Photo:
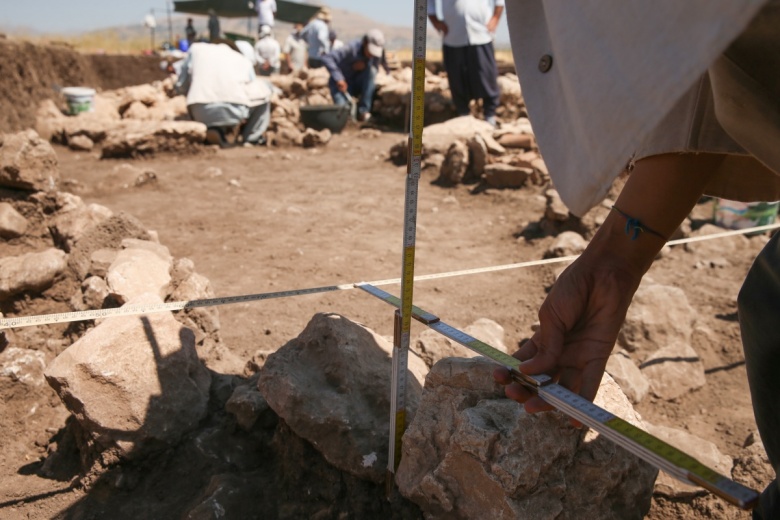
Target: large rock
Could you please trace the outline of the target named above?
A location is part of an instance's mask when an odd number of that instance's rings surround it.
[[[689,344],[697,314],[694,308],[689,303],[685,293],[681,288],[656,284],[642,284],[636,292],[627,313],[626,319],[620,331],[618,341],[619,345],[629,351],[639,362],[643,362],[647,356],[661,347],[674,343]]]
[[[165,121],[159,122],[126,120],[124,124],[112,127],[107,133],[102,146],[102,158],[138,157],[163,152],[190,152],[200,147],[205,142],[206,126],[200,122],[190,121]]]
[[[15,134],[0,135],[0,186],[31,191],[46,191],[56,189],[60,177],[56,155],[50,144],[44,140],[32,129]]]
[[[270,406],[290,427],[297,435],[307,440],[334,466],[360,478],[379,483],[384,481],[387,463],[392,364],[391,359],[392,345],[370,330],[337,314],[316,314],[300,335],[269,356],[261,370],[258,385]],[[406,411],[409,421],[413,417],[420,397],[422,376],[427,370],[421,360],[410,354],[407,376]]]
[[[0,378],[8,378],[13,381],[21,383],[33,387],[42,386],[44,382],[43,372],[46,365],[46,356],[42,351],[14,347],[10,347],[0,351]]]
[[[58,275],[64,271],[67,266],[66,254],[58,249],[51,248],[41,252],[24,254],[20,256],[0,258],[0,300],[8,299],[14,295],[28,291],[41,291],[51,286]]]
[[[148,293],[156,294],[163,299],[168,295],[171,278],[170,272],[173,265],[173,260],[165,247],[148,241],[124,241],[122,246],[131,246],[120,251],[109,268],[106,280],[112,296],[120,303],[125,303],[141,294]]]
[[[522,188],[533,174],[533,169],[508,164],[498,163],[486,165],[482,178],[488,186],[499,189],[514,188]]]
[[[495,363],[479,358],[469,360],[450,358],[437,363],[427,377],[422,400],[416,416],[403,438],[403,455],[396,479],[400,492],[420,506],[428,519],[465,519],[480,518],[503,519],[642,519],[648,511],[657,470],[633,456],[595,432],[576,429],[570,425],[568,418],[557,412],[529,414],[517,403],[503,397],[503,389],[491,378]],[[632,423],[641,425],[641,421],[615,383],[606,375],[596,402]]]
[[[706,381],[703,363],[695,350],[688,344],[677,342],[673,342],[650,355],[640,366],[642,372],[650,383],[650,389],[655,396],[667,400],[675,399],[704,386]]]
[[[52,217],[49,225],[50,231],[56,243],[66,251],[70,251],[74,243],[89,229],[105,221],[113,215],[111,210],[101,205],[93,203],[86,205],[80,197],[66,192],[57,192],[56,197],[57,211]]]
[[[469,147],[463,140],[456,140],[450,146],[447,151],[444,162],[441,166],[440,173],[438,181],[447,185],[454,185],[463,181],[469,168]]]
[[[58,356],[45,371],[46,379],[83,428],[102,448],[115,450],[124,458],[140,457],[158,449],[174,445],[182,435],[196,427],[207,412],[211,375],[198,359],[194,344],[194,334],[175,320],[171,313],[155,313],[142,317],[135,316],[117,317],[103,321]],[[129,303],[134,304],[158,304],[162,301],[154,295],[144,295]]]
[[[648,393],[650,389],[650,384],[648,380],[639,368],[633,361],[628,353],[621,349],[609,356],[606,368],[607,373],[612,377],[631,402],[635,404],[641,402]]]

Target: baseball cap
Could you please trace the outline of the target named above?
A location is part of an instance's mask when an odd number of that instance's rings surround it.
[[[383,48],[385,44],[385,39],[383,33],[377,29],[371,29],[366,34],[366,42],[369,54],[374,57],[381,58],[383,53]]]
[[[272,30],[270,26],[268,25],[261,25],[259,31],[259,37],[261,38],[272,35]]]

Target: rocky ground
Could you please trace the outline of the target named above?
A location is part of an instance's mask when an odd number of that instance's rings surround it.
[[[702,490],[680,484],[626,454],[601,437],[573,429],[559,414],[526,415],[491,382],[490,365],[414,322],[409,391],[410,425],[397,478],[398,492],[385,496],[392,308],[354,288],[184,311],[21,328],[0,332],[0,414],[0,515],[4,518],[464,518],[725,518],[744,519],[750,516]],[[100,93],[94,113],[69,119],[54,102],[44,102],[37,112],[37,129],[0,138],[0,313],[12,317],[341,285],[400,277],[407,138],[390,130],[405,118],[408,71],[399,70],[381,80],[375,112],[381,126],[349,127],[340,135],[306,133],[297,122],[299,106],[324,96],[321,76],[278,77],[269,146],[222,149],[203,146],[201,130],[182,119],[182,98],[168,96],[165,82]],[[742,279],[767,236],[725,238],[664,249],[636,296],[599,395],[600,403],[747,486],[762,489],[771,477],[750,408],[734,300]],[[515,76],[502,76],[502,125],[497,131],[472,118],[427,127],[417,223],[416,273],[431,274],[578,254],[603,220],[623,181],[618,179],[608,199],[581,219],[573,218],[557,196],[528,125]],[[539,305],[565,263],[419,281],[415,287],[415,303],[507,353],[531,333]],[[450,117],[446,80],[432,73],[426,80],[426,118],[430,123]],[[678,237],[712,234],[713,200],[701,200]]]

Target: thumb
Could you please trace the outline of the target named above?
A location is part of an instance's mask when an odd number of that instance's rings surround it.
[[[546,374],[552,376],[558,372],[559,368],[559,359],[562,351],[564,334],[562,330],[550,325],[546,326],[542,325],[529,341],[532,342],[535,349],[534,355],[519,365],[520,371],[529,375]]]

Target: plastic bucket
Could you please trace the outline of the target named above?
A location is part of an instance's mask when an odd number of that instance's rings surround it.
[[[722,227],[730,229],[742,229],[766,225],[774,223],[778,214],[778,210],[780,202],[760,202],[748,203],[732,201],[724,199],[717,199],[714,208],[714,220],[716,224]]]
[[[350,105],[313,105],[309,106],[300,106],[300,117],[301,121],[307,128],[311,128],[318,131],[326,128],[330,130],[334,133],[340,133],[346,125],[350,117]]]
[[[76,115],[83,112],[90,112],[94,110],[93,102],[96,92],[94,89],[86,87],[67,87],[62,89],[62,93],[64,96],[68,106],[68,111],[70,115]]]

